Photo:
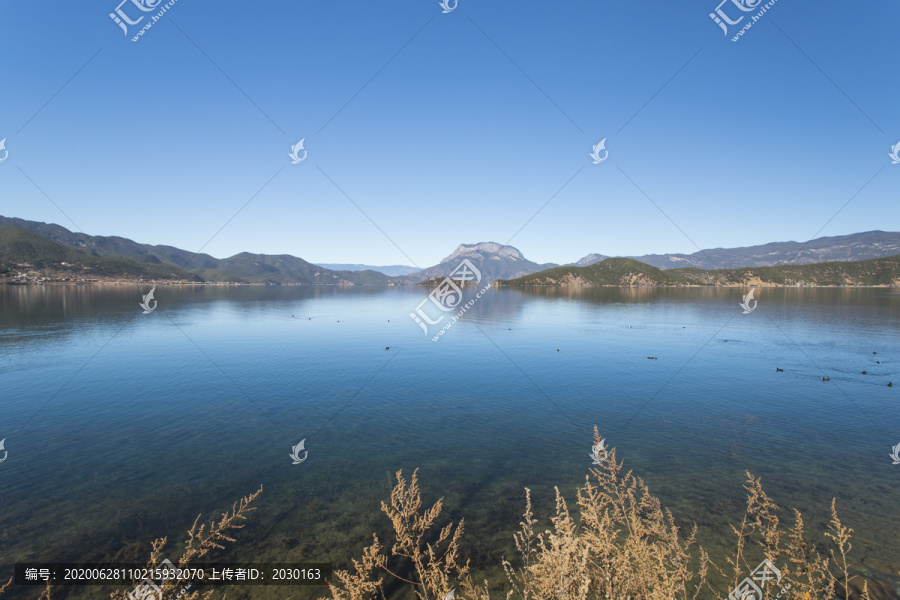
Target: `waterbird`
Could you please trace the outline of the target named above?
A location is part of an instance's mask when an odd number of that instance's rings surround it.
[[[389,347],[385,347],[385,350],[389,350],[391,348]]]
[[[822,381],[830,381],[830,378],[826,377],[822,377]]]
[[[890,382],[886,385],[889,387],[892,387],[892,382]]]
[[[776,372],[783,372],[783,369],[779,368],[776,367]]]
[[[873,355],[877,355],[877,352],[873,351]]]
[[[862,371],[862,374],[865,375],[867,374],[867,371]]]
[[[877,362],[875,363],[880,365],[881,363],[881,361],[875,361]]]
[[[648,356],[647,359],[656,360],[658,360],[658,358],[653,356]]]

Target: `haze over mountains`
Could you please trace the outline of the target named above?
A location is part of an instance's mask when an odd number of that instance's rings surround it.
[[[537,263],[527,259],[517,248],[493,242],[461,245],[437,265],[418,271],[413,267],[398,265],[380,267],[361,264],[313,264],[292,255],[269,255],[244,252],[222,259],[169,246],[144,244],[116,236],[95,236],[71,231],[59,225],[0,216],[0,270],[12,272],[25,263],[56,273],[81,273],[80,278],[99,275],[109,278],[179,280],[213,282],[282,284],[409,284],[450,274],[463,259],[469,259],[487,281],[515,279],[560,266],[554,263]],[[670,254],[627,257],[661,270],[689,267],[704,269],[734,269],[795,264],[799,265],[835,261],[860,261],[900,254],[900,232],[871,231],[849,235],[819,238],[806,243],[783,242],[733,249],[710,249],[691,254]],[[599,254],[591,254],[568,266],[589,266],[610,258]]]
[[[318,266],[335,271],[362,271],[367,270],[376,271],[389,276],[404,276],[419,272],[419,268],[403,265],[376,266],[360,264],[320,263],[314,263]]]

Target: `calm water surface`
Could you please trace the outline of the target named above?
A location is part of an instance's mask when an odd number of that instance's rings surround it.
[[[198,512],[210,516],[264,484],[265,491],[236,545],[216,557],[224,561],[331,562],[342,568],[386,523],[378,504],[388,496],[390,472],[418,470],[426,503],[443,496],[448,517],[466,519],[465,552],[493,581],[501,556],[512,556],[511,534],[524,508],[524,487],[530,487],[543,528],[553,508],[553,485],[571,499],[587,472],[593,424],[682,523],[697,522],[714,557],[733,542],[726,525],[742,516],[744,471],[760,476],[769,494],[782,506],[800,509],[811,532],[824,528],[833,496],[844,521],[855,530],[854,565],[896,589],[900,584],[884,565],[900,563],[900,470],[887,455],[900,438],[900,291],[884,289],[757,289],[758,309],[741,315],[741,290],[609,288],[579,292],[492,290],[436,343],[408,318],[428,291],[390,288],[157,287],[158,310],[145,316],[137,304],[148,287],[22,287],[0,286],[0,439],[6,438],[7,460],[0,464],[0,580],[16,561],[144,561],[153,538],[168,536],[173,557]],[[286,588],[229,588],[229,598],[284,598]],[[106,596],[103,588],[66,588],[53,598]],[[288,453],[304,437],[309,459],[293,466]],[[324,588],[291,589],[294,598],[324,596]]]

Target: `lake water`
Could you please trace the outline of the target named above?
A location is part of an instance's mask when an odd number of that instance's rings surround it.
[[[757,289],[758,309],[744,316],[740,289],[491,290],[436,343],[408,317],[429,290],[389,288],[159,286],[156,311],[143,315],[138,304],[150,286],[0,287],[0,436],[9,455],[0,465],[0,580],[20,561],[144,561],[152,538],[167,536],[173,557],[197,514],[213,515],[263,484],[265,490],[237,542],[215,558],[222,561],[348,563],[372,537],[388,528],[378,503],[388,497],[390,472],[418,470],[425,503],[444,497],[445,517],[466,519],[465,551],[477,573],[496,578],[501,555],[512,555],[511,535],[524,509],[524,487],[530,487],[542,529],[553,509],[553,485],[572,501],[587,472],[593,424],[682,524],[696,522],[714,557],[734,542],[726,524],[739,522],[743,510],[745,469],[762,478],[766,490],[781,507],[797,507],[816,536],[827,523],[832,496],[845,523],[854,529],[853,565],[897,590],[900,580],[887,571],[900,561],[900,468],[887,456],[900,437],[900,291],[887,289]],[[284,598],[286,588],[233,588],[228,598]],[[53,597],[105,597],[97,588],[66,588]],[[304,438],[308,459],[293,466],[290,449]],[[290,589],[294,599],[325,595],[325,588]],[[35,588],[17,589],[11,598],[35,597]]]

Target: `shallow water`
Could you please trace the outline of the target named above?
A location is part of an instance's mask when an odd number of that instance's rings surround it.
[[[531,487],[538,517],[551,515],[554,484],[570,499],[587,472],[593,424],[682,523],[696,522],[714,556],[732,542],[726,525],[742,516],[744,471],[755,473],[778,504],[801,509],[811,532],[826,526],[832,496],[845,523],[854,529],[853,564],[895,588],[900,585],[877,561],[900,563],[900,465],[891,465],[890,450],[900,439],[900,292],[887,289],[757,289],[758,310],[743,316],[740,289],[491,290],[436,343],[408,318],[427,293],[423,289],[159,286],[157,311],[145,316],[137,305],[147,287],[0,286],[0,433],[9,455],[0,466],[0,580],[16,561],[145,560],[151,539],[168,535],[173,557],[197,513],[216,514],[263,484],[265,490],[236,545],[216,558],[223,561],[330,562],[341,568],[387,523],[378,505],[388,494],[390,473],[417,468],[426,504],[443,496],[446,516],[466,519],[465,549],[475,570],[495,567],[512,551],[511,534],[524,509],[524,487]],[[229,598],[285,597],[269,588],[229,588]],[[66,588],[56,597],[103,597],[102,588]],[[308,460],[292,466],[290,448],[305,438]],[[324,588],[291,589],[296,599],[324,595]]]

